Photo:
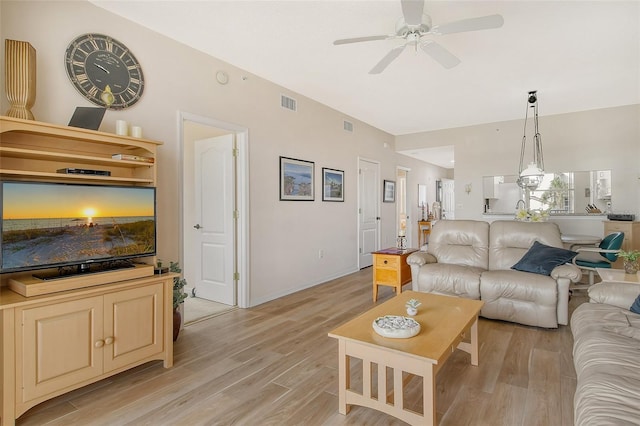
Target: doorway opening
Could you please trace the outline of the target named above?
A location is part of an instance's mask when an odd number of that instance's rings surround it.
[[[248,306],[248,258],[247,254],[248,228],[248,181],[247,160],[248,132],[246,128],[208,118],[179,112],[179,131],[181,142],[182,179],[181,228],[181,264],[187,284],[186,290],[189,297],[184,301],[184,324],[201,320],[235,308]]]

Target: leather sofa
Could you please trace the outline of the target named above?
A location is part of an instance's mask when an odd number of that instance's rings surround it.
[[[538,327],[557,328],[559,324],[568,325],[568,303],[570,283],[580,281],[582,274],[574,264],[563,264],[552,269],[548,275],[511,269],[530,251],[535,241],[564,252],[557,223],[544,222],[496,221],[492,223],[468,220],[441,220],[434,225],[430,237],[427,252],[415,252],[408,257],[407,262],[411,266],[413,290],[483,300],[484,304],[481,313],[483,317],[504,320]]]
[[[577,384],[574,399],[574,424],[578,426],[623,425],[638,425],[640,421],[640,316],[628,310],[640,293],[640,285],[628,282],[622,283],[602,282],[589,288],[590,303],[583,303],[573,313],[571,319],[571,328],[574,338],[573,357],[577,380]]]

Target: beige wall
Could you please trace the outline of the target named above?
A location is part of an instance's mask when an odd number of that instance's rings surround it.
[[[640,104],[619,107],[540,117],[539,124],[542,137],[545,167],[546,171],[567,171],[612,170],[612,207],[614,211],[634,213],[640,218]],[[396,147],[400,150],[432,146],[453,145],[455,151],[456,219],[483,219],[482,176],[517,174],[524,121],[524,115],[521,120],[517,120],[405,135],[396,137]],[[602,218],[588,221],[580,218],[559,220],[562,231],[569,232],[587,232],[598,235],[602,232]],[[531,133],[528,132],[527,156],[531,155]],[[464,185],[472,183],[472,192],[467,195],[464,191]],[[540,109],[545,108],[541,93]]]
[[[395,153],[393,136],[345,116],[341,113],[195,50],[173,41],[83,1],[4,1],[0,2],[0,37],[31,42],[37,51],[37,95],[33,112],[37,120],[66,125],[76,106],[92,106],[73,88],[66,75],[63,60],[67,44],[78,35],[91,32],[107,34],[126,44],[141,62],[146,82],[143,98],[134,107],[121,111],[107,111],[101,130],[113,133],[117,118],[143,127],[145,137],[163,142],[158,159],[159,257],[167,261],[180,258],[180,181],[181,171],[177,113],[183,112],[239,125],[249,129],[250,225],[250,305],[256,304],[357,270],[357,158],[360,156],[381,162],[381,179],[394,179],[397,165],[410,168],[408,187],[409,205],[417,205],[417,183],[432,183],[447,171]],[[319,180],[316,184],[316,200],[312,202],[281,202],[278,195],[279,161],[281,155],[316,162],[316,180],[321,179],[321,167],[345,170],[345,203],[322,203]],[[381,204],[381,242],[383,246],[395,244],[395,204]],[[298,99],[298,112],[285,111],[279,105],[281,93]],[[215,81],[215,72],[222,69],[230,75],[229,84],[222,86]],[[354,122],[355,131],[349,134],[342,129],[344,118]],[[3,113],[9,108],[3,95],[0,105]],[[326,253],[323,259],[317,258],[320,248]],[[0,56],[4,58],[4,42]],[[3,77],[0,82],[4,94]]]

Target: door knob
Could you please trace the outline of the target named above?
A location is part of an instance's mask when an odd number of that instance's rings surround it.
[[[193,226],[195,229],[200,229],[202,228],[200,224],[197,224]]]

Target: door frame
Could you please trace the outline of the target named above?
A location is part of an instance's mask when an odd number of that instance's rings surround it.
[[[178,111],[178,138],[180,147],[179,170],[180,188],[184,187],[184,147],[185,143],[184,136],[184,122],[189,121],[203,125],[225,130],[235,134],[237,154],[236,161],[236,200],[237,220],[235,243],[235,270],[239,275],[236,285],[238,308],[249,308],[249,285],[250,281],[249,270],[250,263],[248,246],[249,236],[249,180],[248,159],[249,135],[248,128],[235,124],[182,111]],[[180,253],[182,265],[185,256],[184,237],[184,195],[180,189],[180,210],[179,214],[180,226]]]

